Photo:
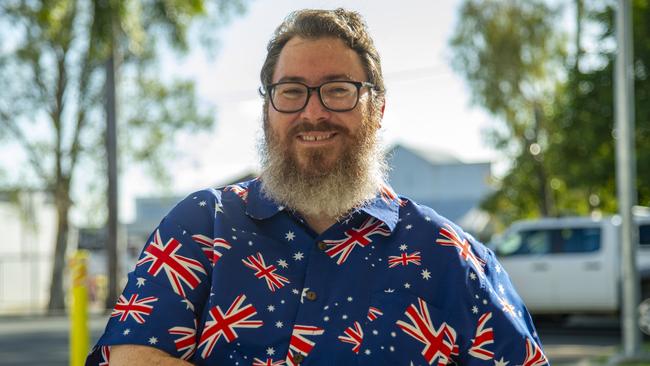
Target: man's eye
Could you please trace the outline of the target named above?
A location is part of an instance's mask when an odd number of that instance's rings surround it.
[[[304,89],[298,88],[287,88],[289,89],[285,89],[281,90],[281,96],[287,98],[298,98],[304,96],[305,92]]]

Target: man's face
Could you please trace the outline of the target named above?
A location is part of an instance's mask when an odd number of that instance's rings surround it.
[[[326,109],[316,94],[312,94],[307,105],[303,110],[293,113],[278,112],[268,102],[266,132],[267,138],[282,147],[289,156],[284,157],[292,160],[299,171],[308,176],[318,176],[327,174],[333,170],[345,155],[349,154],[354,144],[360,143],[360,135],[374,134],[378,127],[378,119],[368,118],[371,93],[367,88],[361,88],[359,102],[353,110],[346,112],[333,112]],[[335,80],[367,81],[367,77],[359,57],[356,52],[345,45],[340,39],[332,38],[306,39],[294,36],[284,47],[280,54],[273,75],[273,83],[284,81],[298,81],[311,86],[318,86],[325,82]]]

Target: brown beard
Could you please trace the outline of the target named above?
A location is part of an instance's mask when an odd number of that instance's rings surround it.
[[[269,126],[267,107],[264,116],[264,138],[259,147],[262,168],[261,179],[263,193],[280,204],[307,216],[323,215],[328,218],[339,219],[351,210],[360,206],[375,196],[383,182],[387,165],[378,143],[377,131],[380,117],[377,113],[364,113],[361,127],[356,134],[351,135],[347,129],[324,121],[314,125],[307,122],[299,122],[287,132],[287,142],[299,132],[314,131],[335,131],[352,142],[346,144],[340,156],[331,163],[327,157],[327,150],[315,149],[307,153],[301,166],[296,153],[292,148],[293,144],[282,144],[282,139]]]

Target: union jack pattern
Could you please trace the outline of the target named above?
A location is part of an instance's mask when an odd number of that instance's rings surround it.
[[[526,340],[526,354],[525,359],[522,366],[543,366],[548,364],[548,360],[541,350],[537,343],[528,338]]]
[[[109,366],[110,354],[110,346],[101,346],[101,356],[102,358],[99,364],[99,366]]]
[[[226,240],[222,238],[216,238],[212,239],[204,235],[198,234],[192,236],[193,240],[201,245],[204,253],[210,261],[212,265],[216,264],[223,254],[218,248],[231,249],[231,244]]]
[[[121,294],[111,314],[111,317],[119,317],[117,321],[124,322],[131,316],[137,323],[141,324],[145,323],[144,315],[150,315],[154,308],[150,303],[156,302],[158,298],[151,296],[138,300],[139,295],[134,293],[130,297],[128,300]]]
[[[238,335],[235,328],[257,328],[263,325],[262,320],[248,320],[253,316],[257,314],[255,307],[250,304],[241,307],[247,297],[242,294],[237,297],[227,311],[223,313],[220,307],[215,305],[209,312],[210,320],[206,321],[205,326],[200,338],[199,347],[204,347],[200,357],[205,359],[211,354],[216,343],[222,336],[229,343],[236,339]]]
[[[268,289],[272,292],[283,287],[290,282],[287,278],[275,273],[277,269],[274,264],[267,266],[261,253],[259,251],[256,255],[247,257],[247,260],[241,259],[245,266],[255,271],[255,276],[260,279],[263,278],[266,282]]]
[[[405,315],[410,319],[411,323],[400,320],[396,323],[403,331],[425,345],[422,354],[427,362],[431,365],[437,360],[437,366],[446,366],[450,361],[450,357],[456,345],[456,331],[444,321],[437,330],[432,323],[426,303],[420,298],[418,298],[418,308],[413,303],[407,308]]]
[[[359,353],[364,334],[359,322],[355,321],[352,327],[345,328],[344,335],[338,337],[339,340],[343,342],[353,344],[352,352]]]
[[[296,354],[307,356],[315,346],[315,342],[307,338],[307,336],[315,336],[324,334],[324,329],[316,326],[300,325],[294,325],[290,341],[288,354],[286,360],[286,364],[292,366],[297,366],[298,362],[295,361]]]
[[[246,203],[247,203],[249,190],[239,185],[230,185],[225,187],[224,191],[231,191],[235,193],[238,196]]]
[[[440,230],[440,235],[443,237],[436,240],[439,245],[456,247],[458,249],[461,256],[465,261],[469,261],[477,273],[484,276],[484,271],[483,266],[485,265],[485,261],[475,255],[470,244],[467,239],[461,237],[449,224],[445,223],[443,227]]]
[[[106,331],[88,357],[87,365],[108,366],[112,344],[138,344],[157,348],[195,365],[294,366],[311,364],[354,365],[409,365],[446,366],[462,362],[477,365],[548,366],[542,347],[531,322],[525,306],[513,288],[506,272],[491,252],[433,210],[398,196],[386,184],[373,198],[321,233],[311,230],[301,214],[264,194],[260,179],[216,189],[212,188],[193,193],[173,208],[153,231],[112,312]]]
[[[371,306],[368,311],[367,318],[369,321],[373,321],[377,319],[379,316],[383,315],[383,313],[380,309]]]
[[[421,265],[421,259],[420,252],[415,252],[410,254],[403,253],[399,256],[389,256],[388,264],[390,269],[391,268],[398,266],[398,265],[407,266],[408,264]]]
[[[254,358],[254,360],[252,366],[281,366],[285,365],[285,361],[284,360],[274,361],[273,359],[269,358],[265,359],[264,361],[258,358]]]
[[[392,232],[387,228],[382,226],[385,224],[383,222],[372,217],[368,217],[360,226],[359,228],[352,228],[345,231],[345,238],[338,240],[324,240],[325,244],[330,247],[325,252],[332,258],[338,257],[336,263],[340,265],[345,262],[355,246],[365,247],[373,241],[370,238],[371,235],[378,234],[384,236],[389,236]]]
[[[180,358],[184,360],[188,360],[194,355],[196,348],[196,318],[194,322],[195,323],[195,327],[186,327],[178,326],[170,328],[168,332],[172,335],[181,336],[173,340],[177,351],[180,352],[184,351]]]
[[[198,260],[183,256],[177,253],[184,246],[177,240],[171,237],[164,245],[159,230],[155,230],[154,241],[149,243],[144,252],[144,256],[137,262],[136,266],[141,266],[149,264],[148,273],[156,277],[163,269],[174,291],[182,297],[187,297],[182,284],[186,285],[191,289],[195,289],[201,282],[195,272],[206,274],[204,267]]]
[[[469,355],[484,360],[489,360],[494,357],[494,353],[485,347],[494,343],[494,335],[492,327],[486,327],[486,323],[492,318],[492,312],[487,312],[480,317],[478,323],[475,335],[472,341],[472,344],[469,350]]]

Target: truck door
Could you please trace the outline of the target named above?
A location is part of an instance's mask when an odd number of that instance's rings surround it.
[[[551,230],[552,250],[552,262],[549,267],[554,285],[553,297],[557,307],[563,311],[610,311],[616,309],[617,303],[616,281],[617,277],[615,262],[617,255],[614,250],[615,246],[603,246],[603,233],[600,225],[596,226],[568,227]]]

